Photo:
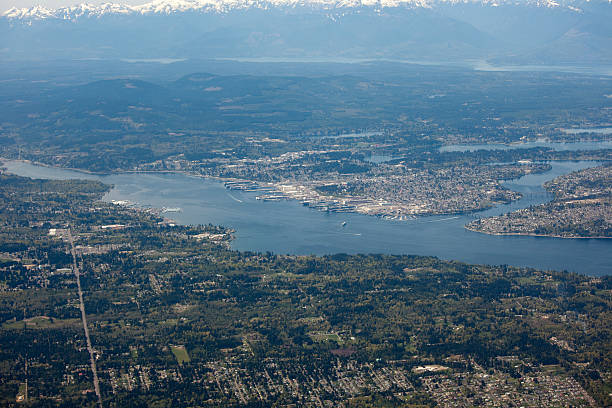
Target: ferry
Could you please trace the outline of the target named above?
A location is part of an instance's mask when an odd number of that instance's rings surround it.
[[[182,209],[177,207],[173,208],[172,207],[170,208],[165,207],[161,209],[163,213],[174,212],[181,212],[182,210]]]

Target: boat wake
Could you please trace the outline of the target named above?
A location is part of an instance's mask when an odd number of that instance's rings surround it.
[[[227,194],[228,196],[235,201],[238,202],[242,203],[243,201],[239,199],[228,193]]]
[[[427,222],[431,223],[435,222],[439,222],[451,220],[461,218],[458,216],[453,216],[455,217],[450,217],[442,219],[428,221],[424,221]]]

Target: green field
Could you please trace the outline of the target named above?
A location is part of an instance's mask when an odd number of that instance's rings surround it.
[[[55,319],[44,316],[37,316],[25,320],[15,321],[8,321],[2,324],[2,328],[7,329],[20,329],[24,327],[24,321],[28,329],[59,329],[61,328],[78,326],[80,323],[80,319]]]
[[[180,345],[176,346],[172,345],[171,348],[172,352],[177,360],[179,364],[187,363],[191,361],[186,349],[185,346]]]
[[[329,333],[313,332],[308,334],[311,338],[314,341],[318,342],[322,342],[333,341],[339,344],[343,343],[339,335],[335,333]]]

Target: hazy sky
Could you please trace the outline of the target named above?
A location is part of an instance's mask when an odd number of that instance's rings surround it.
[[[148,0],[81,0],[83,1],[75,0],[70,1],[52,0],[0,0],[0,12],[3,12],[13,7],[23,8],[26,7],[31,7],[37,5],[41,5],[50,8],[58,8],[82,3],[99,4],[107,2],[136,5],[137,4],[143,4],[148,2]]]

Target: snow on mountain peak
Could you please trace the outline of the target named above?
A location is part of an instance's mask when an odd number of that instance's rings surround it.
[[[36,6],[29,8],[23,8],[19,9],[15,7],[12,8],[3,13],[3,16],[12,19],[25,19],[36,20],[41,19],[50,18],[54,17],[54,12],[56,11],[40,6]]]
[[[40,6],[19,9],[14,7],[4,12],[2,16],[9,19],[22,20],[35,20],[51,18],[64,19],[74,19],[82,17],[94,17],[109,14],[168,14],[192,11],[214,11],[221,12],[236,9],[279,7],[283,6],[294,7],[299,6],[348,7],[372,6],[382,2],[384,6],[396,6],[400,4],[414,3],[419,4],[423,3],[427,0],[284,0],[155,0],[145,4],[134,6],[112,3],[105,3],[100,5],[82,4],[75,6],[64,7],[53,10]]]
[[[328,9],[340,9],[366,7],[383,8],[408,7],[421,8],[431,8],[435,3],[446,4],[456,4],[479,3],[485,6],[495,7],[501,4],[530,4],[542,7],[560,7],[559,1],[564,2],[568,0],[423,0],[154,0],[150,2],[135,6],[113,3],[106,3],[99,5],[94,5],[86,3],[74,6],[64,7],[53,10],[40,6],[19,9],[14,7],[4,12],[1,16],[10,20],[29,20],[56,19],[71,20],[86,17],[100,17],[106,15],[118,15],[139,14],[143,15],[156,14],[171,14],[183,12],[226,12],[232,10],[253,8],[266,9],[276,7],[308,7]],[[567,7],[571,10],[578,10],[574,7]]]

